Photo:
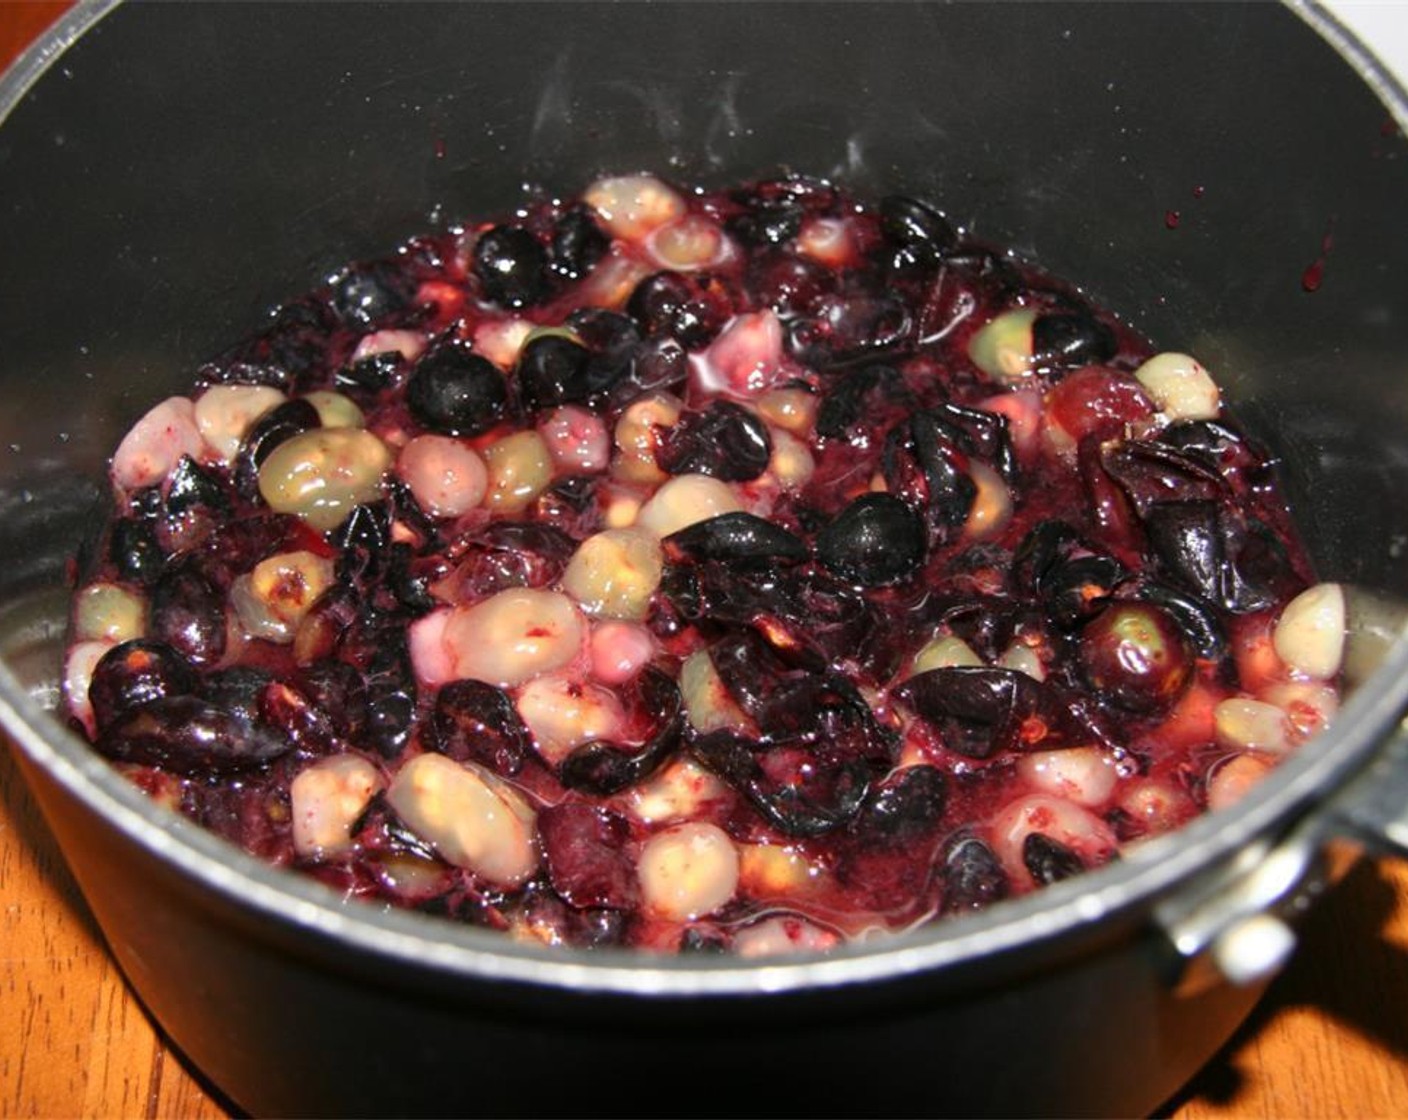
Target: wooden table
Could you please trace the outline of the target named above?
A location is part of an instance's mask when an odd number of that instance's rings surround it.
[[[27,790],[21,784],[6,741],[0,748],[0,1083],[0,1117],[146,1117],[221,1118],[237,1113],[187,1065],[128,992]],[[1310,918],[1299,955],[1234,1041],[1162,1114],[1182,1120],[1227,1120],[1252,1117],[1408,1117],[1408,867],[1365,863]],[[69,3],[0,1],[0,66],[4,65]]]

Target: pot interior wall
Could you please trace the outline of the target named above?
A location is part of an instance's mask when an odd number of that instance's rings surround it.
[[[383,252],[416,230],[514,204],[526,183],[565,193],[600,171],[644,168],[717,183],[792,169],[930,198],[982,237],[1009,244],[1083,284],[1165,347],[1192,350],[1216,371],[1255,428],[1282,452],[1313,550],[1326,573],[1403,591],[1397,544],[1408,537],[1408,508],[1393,499],[1408,474],[1408,316],[1400,277],[1408,273],[1408,241],[1399,236],[1408,160],[1383,106],[1291,12],[1265,5],[682,5],[135,5],[113,11],[64,56],[7,120],[0,146],[0,240],[12,265],[0,279],[0,373],[9,405],[0,419],[0,591],[11,594],[54,579],[72,548],[108,449],[149,401],[189,380],[195,365],[257,325],[270,305],[307,288],[348,257]],[[1303,273],[1321,262],[1319,290],[1304,291]]]

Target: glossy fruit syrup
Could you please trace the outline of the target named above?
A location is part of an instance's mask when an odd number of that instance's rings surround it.
[[[1335,714],[1344,604],[1337,586],[1313,583],[1266,453],[1225,411],[1215,379],[1190,355],[1158,352],[1067,284],[963,235],[931,204],[897,195],[870,202],[804,177],[692,193],[640,174],[596,181],[578,199],[535,199],[513,216],[415,240],[385,259],[355,264],[275,312],[264,329],[198,370],[190,394],[157,403],[128,433],[111,460],[115,513],[76,595],[65,685],[71,717],[101,753],[156,799],[258,856],[373,904],[409,907],[551,944],[767,954],[828,949],[847,939],[972,911],[1106,863],[1207,810],[1225,807]]]

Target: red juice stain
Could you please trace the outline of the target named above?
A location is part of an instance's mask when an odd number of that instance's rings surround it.
[[[1167,228],[1171,230],[1178,228],[1181,219],[1181,215],[1179,211],[1171,209],[1165,212],[1164,223]]]
[[[444,137],[436,137],[434,144],[434,155],[436,159],[444,159],[446,155],[446,143]]]
[[[1205,186],[1199,185],[1194,187],[1192,194],[1195,199],[1201,199],[1205,192]]]
[[[1301,288],[1308,293],[1313,293],[1319,289],[1323,281],[1327,258],[1333,247],[1333,231],[1335,220],[1332,216],[1322,238],[1320,252],[1316,259],[1306,268],[1301,277]]]

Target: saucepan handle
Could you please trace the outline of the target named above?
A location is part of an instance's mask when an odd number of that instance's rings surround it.
[[[1322,817],[1326,834],[1354,840],[1370,852],[1408,859],[1408,715],[1401,719],[1370,763],[1327,803]],[[1408,623],[1408,603],[1360,588],[1347,588],[1347,636],[1344,672],[1347,686],[1352,687],[1379,669],[1393,644],[1402,636]]]
[[[1401,725],[1393,737],[1363,772],[1326,806],[1325,827],[1327,832],[1354,840],[1371,853],[1408,859],[1408,727]]]
[[[1170,979],[1179,990],[1195,991],[1219,979],[1245,984],[1262,983],[1282,967],[1295,945],[1295,922],[1310,900],[1333,884],[1364,852],[1408,859],[1408,715],[1393,725],[1372,758],[1340,788],[1285,833],[1248,848],[1240,858],[1186,894],[1164,903],[1157,918],[1173,951]],[[1347,630],[1343,668],[1346,687],[1352,689],[1381,668],[1391,650],[1408,629],[1408,602],[1353,586],[1344,587]]]

